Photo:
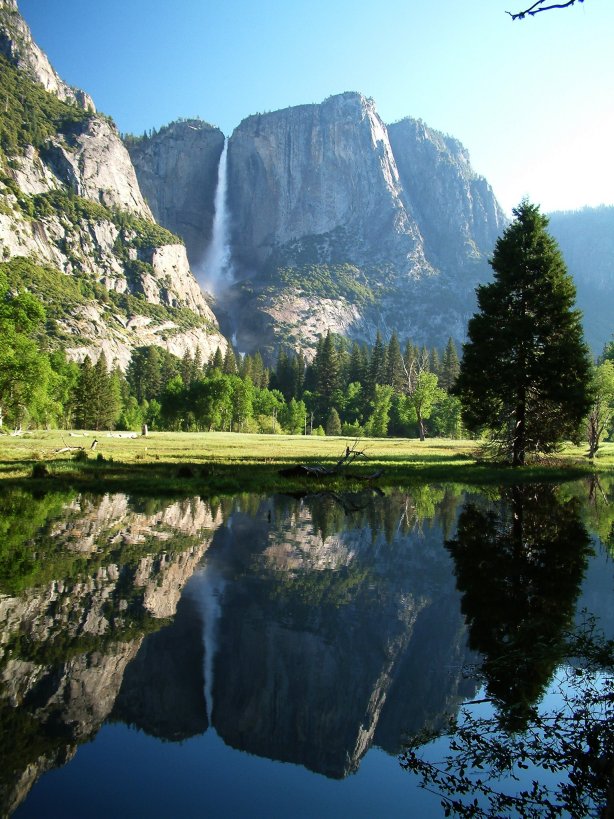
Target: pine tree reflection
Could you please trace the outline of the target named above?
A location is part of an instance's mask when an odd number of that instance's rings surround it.
[[[571,624],[590,548],[590,538],[580,518],[579,502],[574,498],[563,502],[558,499],[555,487],[546,485],[514,486],[503,491],[497,509],[484,509],[471,502],[466,504],[459,517],[457,537],[445,543],[455,561],[458,590],[462,593],[462,610],[469,628],[470,647],[483,655],[482,668],[488,694],[494,701],[511,728],[520,729],[529,717],[532,708],[546,687],[564,651],[564,633]]]

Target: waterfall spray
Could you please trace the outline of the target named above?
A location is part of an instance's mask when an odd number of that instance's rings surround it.
[[[215,295],[219,295],[220,291],[232,282],[233,276],[231,258],[229,219],[227,204],[227,165],[228,141],[226,137],[220,158],[218,168],[218,176],[214,204],[214,215],[211,242],[205,254],[202,266],[202,272],[200,277],[202,286]]]

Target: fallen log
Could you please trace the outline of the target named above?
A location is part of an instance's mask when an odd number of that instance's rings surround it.
[[[337,462],[332,466],[326,466],[322,464],[316,464],[312,465],[304,464],[297,464],[283,469],[279,471],[279,475],[283,477],[295,477],[322,478],[340,476],[350,479],[356,479],[366,481],[373,480],[381,475],[381,470],[373,473],[367,476],[347,472],[347,468],[356,461],[360,457],[367,459],[368,456],[361,450],[357,450],[358,440],[356,440],[351,448],[347,446],[345,452]]]

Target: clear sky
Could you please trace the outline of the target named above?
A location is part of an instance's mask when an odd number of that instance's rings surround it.
[[[614,0],[590,0],[515,23],[504,11],[521,9],[521,0],[224,0],[17,0],[35,38],[64,80],[91,93],[99,110],[111,115],[122,132],[140,133],[180,117],[199,116],[229,134],[249,114],[323,100],[331,94],[352,90],[374,98],[380,117],[389,123],[410,115],[461,140],[469,150],[474,168],[488,179],[506,212],[526,194],[546,211],[614,203]]]

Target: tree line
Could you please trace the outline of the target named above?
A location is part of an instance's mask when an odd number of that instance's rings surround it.
[[[581,316],[574,306],[575,290],[555,241],[546,231],[548,221],[536,206],[524,201],[514,212],[515,219],[497,242],[491,263],[495,275],[492,283],[478,287],[478,311],[471,320],[461,362],[452,338],[443,350],[420,348],[408,341],[402,350],[396,332],[385,342],[379,331],[372,346],[327,333],[319,339],[312,361],[293,351],[281,350],[273,370],[266,367],[260,354],[238,356],[230,345],[224,355],[219,349],[204,363],[199,352],[178,357],[156,346],[136,348],[125,373],[101,354],[95,362],[87,358],[80,364],[69,361],[63,351],[49,348],[44,305],[31,293],[10,285],[6,273],[0,269],[0,425],[100,429],[140,429],[144,423],[153,429],[180,431],[222,431],[386,437],[459,437],[469,434],[489,442],[496,456],[521,466],[527,457],[554,451],[562,440],[588,438],[590,458],[595,456],[602,440],[612,436],[614,412],[614,341],[608,343],[599,361],[592,363],[582,337]]]

